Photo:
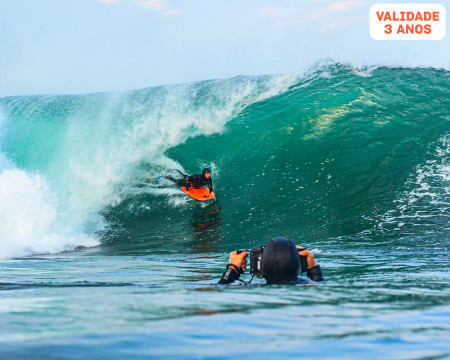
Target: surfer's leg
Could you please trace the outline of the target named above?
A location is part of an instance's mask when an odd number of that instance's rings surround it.
[[[167,175],[163,177],[165,178],[163,179],[166,179],[175,183],[176,185],[179,180],[172,177],[172,176]]]
[[[185,186],[187,185],[185,179],[176,179],[171,176],[164,176],[164,178],[168,180],[173,182],[174,183],[179,186]]]
[[[184,173],[177,169],[175,169],[176,171],[180,173],[181,176],[183,176],[183,178],[189,175],[184,174]]]

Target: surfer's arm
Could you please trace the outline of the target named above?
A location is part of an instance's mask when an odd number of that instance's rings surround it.
[[[248,253],[245,251],[240,252],[234,251],[230,253],[230,259],[226,269],[222,275],[220,281],[219,279],[219,284],[228,284],[232,283],[237,280],[240,276],[245,271],[247,262],[246,257],[247,259]]]
[[[184,181],[186,186],[186,190],[189,191],[189,188],[192,182],[191,181],[189,176],[187,175],[184,176]]]

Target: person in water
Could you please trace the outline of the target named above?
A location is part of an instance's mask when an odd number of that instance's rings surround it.
[[[262,274],[268,284],[296,284],[308,282],[300,277],[299,274],[302,262],[306,268],[305,270],[308,278],[314,281],[324,281],[320,266],[316,262],[312,253],[300,246],[296,246],[286,238],[278,237],[269,241],[264,249],[262,261]],[[230,260],[218,284],[229,284],[239,279],[240,275],[244,273],[246,269],[248,252],[246,251],[234,251],[230,253]]]
[[[205,168],[202,170],[202,174],[197,174],[190,176],[187,175],[178,170],[177,171],[184,177],[180,179],[177,179],[171,176],[164,176],[164,178],[168,180],[173,182],[179,186],[185,186],[188,191],[190,187],[196,188],[200,188],[206,186],[207,186],[211,194],[214,194],[211,175],[211,172],[209,168]]]

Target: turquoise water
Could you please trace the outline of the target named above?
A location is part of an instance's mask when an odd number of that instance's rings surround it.
[[[450,217],[450,80],[448,71],[433,69],[385,68],[361,69],[333,63],[301,77],[283,76],[242,77],[144,89],[130,92],[66,96],[8,97],[0,99],[0,312],[0,358],[137,358],[227,358],[238,356],[253,358],[310,358],[429,359],[450,357],[449,221]],[[231,250],[263,244],[273,236],[286,236],[313,251],[328,281],[314,286],[265,286],[258,279],[249,286],[216,286]],[[178,168],[193,174],[206,165],[212,168],[217,202],[205,205],[190,201],[168,183],[148,183],[142,179]]]

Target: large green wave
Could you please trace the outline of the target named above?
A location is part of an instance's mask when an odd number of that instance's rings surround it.
[[[0,108],[4,119],[0,149],[17,168],[42,174],[58,197],[60,216],[85,232],[92,234],[116,251],[138,252],[175,250],[188,244],[204,249],[246,247],[263,242],[270,236],[283,235],[310,243],[321,240],[372,242],[400,241],[411,236],[430,236],[438,238],[449,231],[450,191],[449,137],[450,129],[450,80],[448,71],[433,69],[388,68],[360,69],[339,64],[332,64],[312,71],[304,77],[245,77],[147,89],[124,93],[72,96],[9,98],[0,99]],[[198,172],[204,166],[212,167],[217,202],[207,205],[196,203],[186,198],[168,182],[146,183],[144,178],[179,168],[191,173]]]

